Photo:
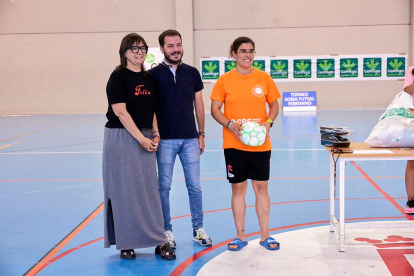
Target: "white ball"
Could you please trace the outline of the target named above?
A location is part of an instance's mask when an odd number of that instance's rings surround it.
[[[259,124],[252,122],[247,122],[242,125],[242,132],[241,137],[242,143],[251,146],[258,146],[262,145],[265,141],[266,137],[266,128],[263,126],[259,126]]]

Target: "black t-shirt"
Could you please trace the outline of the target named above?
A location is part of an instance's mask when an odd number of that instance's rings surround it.
[[[114,112],[111,105],[118,103],[125,103],[127,111],[131,116],[134,122],[139,129],[148,128],[152,128],[155,105],[155,99],[157,92],[156,84],[154,79],[151,74],[146,73],[146,77],[143,72],[134,72],[126,68],[124,69],[113,71],[108,81],[106,89],[108,101],[108,110],[106,116],[108,121],[104,127],[111,128],[124,128],[124,127]]]
[[[203,84],[199,73],[197,69],[183,63],[177,67],[175,77],[168,66],[162,63],[148,71],[155,77],[158,90],[156,102],[156,110],[158,126],[160,133],[161,139],[184,139],[199,138],[194,115],[194,104],[195,94],[203,89]]]

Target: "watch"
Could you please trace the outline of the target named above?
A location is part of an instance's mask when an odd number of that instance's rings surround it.
[[[198,135],[201,136],[205,137],[205,132],[200,131],[199,130]]]

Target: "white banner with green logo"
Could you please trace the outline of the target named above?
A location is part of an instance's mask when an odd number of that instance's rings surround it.
[[[162,62],[164,58],[164,56],[161,51],[160,48],[161,47],[150,47],[146,56],[144,63],[145,68],[148,70],[152,68]]]
[[[403,79],[405,75],[405,71],[407,67],[406,61],[407,59],[406,54],[379,54],[377,55],[336,55],[314,56],[256,56],[252,66],[260,70],[266,71],[277,82],[323,81],[350,81],[373,80],[390,80]],[[214,82],[223,74],[235,68],[236,64],[235,60],[224,57],[205,57],[200,59],[200,67],[202,80],[206,82]]]

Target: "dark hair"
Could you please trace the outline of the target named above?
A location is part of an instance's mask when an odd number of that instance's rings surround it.
[[[158,39],[159,43],[160,46],[163,47],[165,43],[165,37],[168,36],[179,36],[181,41],[182,41],[181,35],[178,31],[170,29],[169,29],[160,34]]]
[[[236,54],[240,46],[244,43],[250,43],[252,44],[254,49],[255,49],[255,44],[253,40],[247,37],[238,37],[238,38],[234,40],[234,42],[230,45],[229,52],[229,57],[232,58],[233,56],[233,52]]]
[[[123,38],[119,49],[120,61],[120,65],[117,66],[115,70],[120,70],[126,68],[127,64],[126,58],[125,55],[126,51],[135,44],[138,45],[142,42],[146,47],[148,45],[147,44],[143,37],[135,33],[130,33]],[[141,69],[144,73],[146,72],[143,62],[141,65]]]
[[[413,68],[411,73],[414,75],[414,68]]]

